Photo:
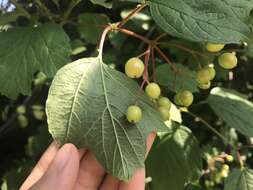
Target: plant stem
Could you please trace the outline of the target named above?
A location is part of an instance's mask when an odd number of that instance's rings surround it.
[[[154,47],[151,48],[152,63],[153,76],[153,80],[156,81],[156,65],[155,54]]]
[[[166,42],[166,46],[170,46],[175,47],[179,49],[181,49],[189,53],[194,55],[195,54],[202,57],[207,58],[208,56],[202,53],[197,51],[184,46],[180,44],[170,43],[171,42]],[[159,43],[156,45],[162,45],[165,43]]]
[[[136,33],[132,31],[122,28],[121,28],[116,29],[120,32],[121,32],[134,37],[139,39],[148,44],[152,43],[151,42],[151,41],[143,36]]]
[[[67,20],[71,13],[74,7],[80,3],[82,1],[80,0],[74,1],[72,0],[70,3],[69,7],[65,13],[64,12],[62,23],[61,21],[61,25],[64,25],[67,21]]]
[[[147,4],[146,1],[144,4],[138,5],[137,6],[134,10],[129,13],[117,26],[119,28],[120,28],[127,23],[130,18],[139,12],[148,5]]]
[[[144,52],[137,56],[136,57],[140,58],[147,54],[148,52],[148,50]]]
[[[176,67],[170,60],[163,52],[159,47],[155,46],[154,47],[162,58],[172,67],[174,71],[177,71],[177,68]]]
[[[112,26],[110,25],[108,25],[103,32],[101,38],[98,51],[99,52],[98,56],[102,63],[103,49],[106,37],[109,31],[110,32],[112,30]]]
[[[157,42],[162,38],[168,35],[166,34],[168,33],[163,33],[161,34],[154,39],[154,40],[152,41]]]
[[[241,159],[241,155],[239,151],[239,150],[235,153],[237,153],[237,158],[239,162],[241,168],[243,168],[244,164],[242,158]]]
[[[202,122],[204,125],[205,126],[210,130],[216,134],[218,136],[225,142],[227,142],[227,139],[219,132],[212,126],[206,121],[202,118],[195,114],[191,112],[188,111],[184,113],[187,113],[193,117],[196,118],[198,118],[200,122]]]
[[[151,47],[150,45],[147,50],[147,54],[145,56],[145,62],[144,71],[143,78],[145,82],[146,80],[147,84],[149,82],[148,75],[148,65],[150,57],[150,53]]]

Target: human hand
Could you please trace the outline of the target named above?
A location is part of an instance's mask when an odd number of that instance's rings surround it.
[[[54,141],[46,151],[41,158],[31,173],[25,181],[21,187],[20,190],[80,190],[145,190],[145,169],[138,169],[132,178],[129,182],[124,182],[120,181],[107,173],[93,155],[92,153],[87,150],[78,150],[74,145],[70,144],[66,144],[59,149],[59,147]],[[149,151],[155,137],[155,134],[150,134],[147,140],[147,150]]]

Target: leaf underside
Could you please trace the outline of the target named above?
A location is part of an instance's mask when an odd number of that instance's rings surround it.
[[[86,58],[74,62],[62,68],[56,75],[50,88],[46,109],[48,118],[49,130],[53,137],[62,144],[70,142],[74,144],[79,148],[88,148],[108,172],[122,180],[129,180],[136,169],[144,166],[146,148],[146,137],[151,131],[168,130],[157,112],[153,107],[152,104],[136,83],[121,73],[108,67],[97,58]],[[142,121],[135,125],[128,123],[125,118],[125,113],[129,105],[135,104],[136,100],[143,113]]]

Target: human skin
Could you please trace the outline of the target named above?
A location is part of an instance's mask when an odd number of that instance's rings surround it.
[[[54,190],[58,189],[65,190],[134,190],[145,190],[145,170],[144,168],[137,170],[131,179],[127,182],[123,182],[108,174],[96,159],[94,155],[90,151],[83,149],[79,150],[72,144],[66,144],[60,148],[56,142],[53,142],[44,153],[39,161],[31,173],[27,178],[19,190]],[[151,147],[155,137],[154,132],[148,136],[147,143],[147,153]]]

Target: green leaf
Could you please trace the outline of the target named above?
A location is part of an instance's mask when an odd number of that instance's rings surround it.
[[[58,71],[50,88],[47,103],[46,110],[48,118],[49,130],[53,137],[62,144],[70,142],[81,148],[86,147],[93,153],[105,169],[111,174],[122,180],[129,180],[137,168],[144,167],[144,163],[146,148],[146,137],[150,132],[160,130],[169,130],[166,127],[159,114],[154,108],[149,99],[136,83],[121,73],[109,67],[101,62],[99,58],[85,58],[67,65]],[[135,125],[128,123],[125,116],[128,106],[137,103],[141,107],[143,116],[141,122]]]
[[[195,79],[196,72],[190,70],[184,66],[180,64],[176,64],[176,66],[179,71],[180,72],[177,72],[173,71],[169,65],[165,64],[163,64],[157,68],[157,80],[159,84],[165,87],[169,90],[172,91],[177,92],[183,89],[186,89],[192,92],[197,92],[199,91],[197,85],[197,83]]]
[[[240,170],[240,169],[233,170],[229,175],[225,182],[225,186],[224,190],[253,190],[253,170],[247,169],[249,168],[244,168]]]
[[[93,4],[97,4],[105,7],[106,8],[112,8],[112,2],[107,2],[107,0],[90,0]]]
[[[107,16],[103,14],[91,13],[84,13],[79,16],[79,20],[78,21],[79,25],[78,29],[81,35],[81,37],[85,38],[85,39],[88,43],[97,44],[103,31],[106,26],[110,21],[108,17]]]
[[[209,104],[213,110],[216,114],[218,116],[224,121],[228,124],[227,125],[236,129],[243,134],[247,136],[253,136],[253,104],[249,101],[241,94],[233,90],[231,90],[223,88],[216,87],[211,90],[211,93],[207,100]]]
[[[164,190],[168,188],[168,187],[173,190],[183,190],[186,182],[193,180],[198,179],[200,172],[202,168],[201,155],[197,140],[196,139],[188,128],[183,126],[172,126],[173,133],[166,133],[160,134],[153,145],[146,162],[147,176],[151,176],[152,180],[151,185],[155,190]]]
[[[57,70],[69,61],[69,56],[71,52],[71,48],[69,44],[69,38],[60,26],[53,24],[46,24],[35,28],[31,27],[23,28],[16,28],[10,29],[6,32],[0,32],[0,93],[14,99],[21,93],[25,95],[31,95],[31,85],[34,73],[37,71],[41,71],[50,77],[53,77]]]
[[[250,18],[249,16],[250,12],[253,8],[253,1],[251,0],[178,0],[176,1],[152,0],[150,4],[151,15],[159,26],[168,33],[174,36],[194,41],[201,41],[199,42],[207,41],[215,43],[239,43],[249,37],[252,32],[250,25]]]

